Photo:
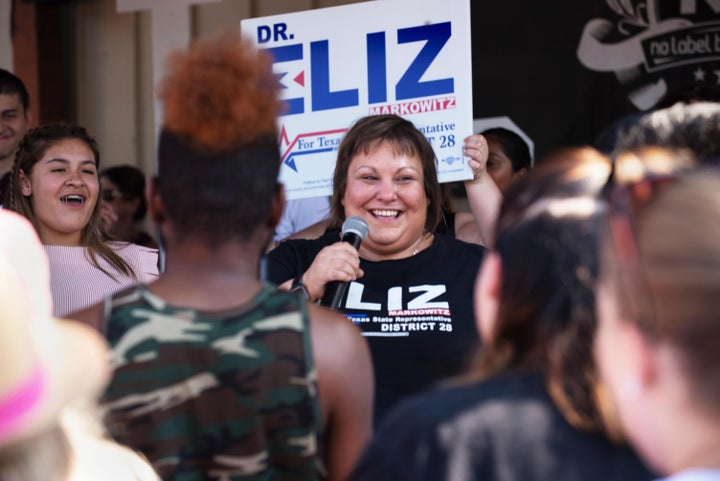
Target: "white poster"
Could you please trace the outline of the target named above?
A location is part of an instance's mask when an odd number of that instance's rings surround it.
[[[289,199],[330,195],[337,148],[345,132],[354,121],[368,114],[393,113],[406,117],[429,138],[435,150],[440,182],[470,179],[472,174],[462,154],[462,140],[473,132],[472,103],[470,13],[470,0],[378,0],[363,3],[243,20],[240,30],[274,55],[274,69],[283,87],[282,96],[288,109],[279,120],[280,146],[282,163],[280,176]]]

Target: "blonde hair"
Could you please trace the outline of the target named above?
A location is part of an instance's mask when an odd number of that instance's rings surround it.
[[[83,481],[87,480],[102,481],[161,481],[144,457],[128,448],[113,441],[106,434],[99,418],[100,410],[93,401],[85,400],[76,404],[65,406],[59,416],[58,423],[48,430],[37,435],[0,448],[0,480],[5,481]]]

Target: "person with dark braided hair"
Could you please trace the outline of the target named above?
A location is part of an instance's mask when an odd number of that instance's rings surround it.
[[[167,250],[165,270],[156,283],[133,288],[80,315],[82,319],[99,327],[111,344],[114,376],[103,399],[115,439],[144,453],[164,480],[344,480],[371,435],[373,384],[369,350],[358,329],[339,314],[306,302],[302,297],[259,280],[259,261],[272,237],[284,205],[284,190],[277,180],[280,165],[276,121],[281,105],[269,55],[236,34],[227,34],[217,38],[197,41],[185,52],[176,52],[169,60],[168,71],[158,90],[165,107],[159,145],[157,176],[150,181],[147,205]]]
[[[108,241],[103,228],[99,190],[98,168],[100,163],[98,144],[83,127],[64,123],[57,123],[40,126],[29,131],[21,140],[16,154],[6,208],[19,213],[31,221],[44,245],[50,260],[51,285],[55,316],[64,316],[92,305],[107,296],[139,282],[151,282],[158,276],[157,250],[122,242]]]

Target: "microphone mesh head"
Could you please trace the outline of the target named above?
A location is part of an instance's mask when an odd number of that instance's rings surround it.
[[[349,232],[353,232],[357,235],[363,240],[368,236],[369,228],[367,222],[362,218],[358,216],[353,216],[348,218],[343,222],[342,227],[342,233],[343,235]]]

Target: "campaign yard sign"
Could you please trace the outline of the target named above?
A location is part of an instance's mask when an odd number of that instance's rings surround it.
[[[280,175],[289,199],[330,195],[337,149],[344,134],[352,123],[367,114],[394,113],[411,120],[427,137],[435,149],[440,182],[470,179],[472,174],[462,153],[463,138],[473,133],[472,106],[470,0],[378,0],[368,2],[244,20],[240,23],[242,33],[253,38],[258,46],[269,51],[274,57],[273,68],[282,85],[282,97],[288,108],[279,119],[279,142],[282,163]]]

